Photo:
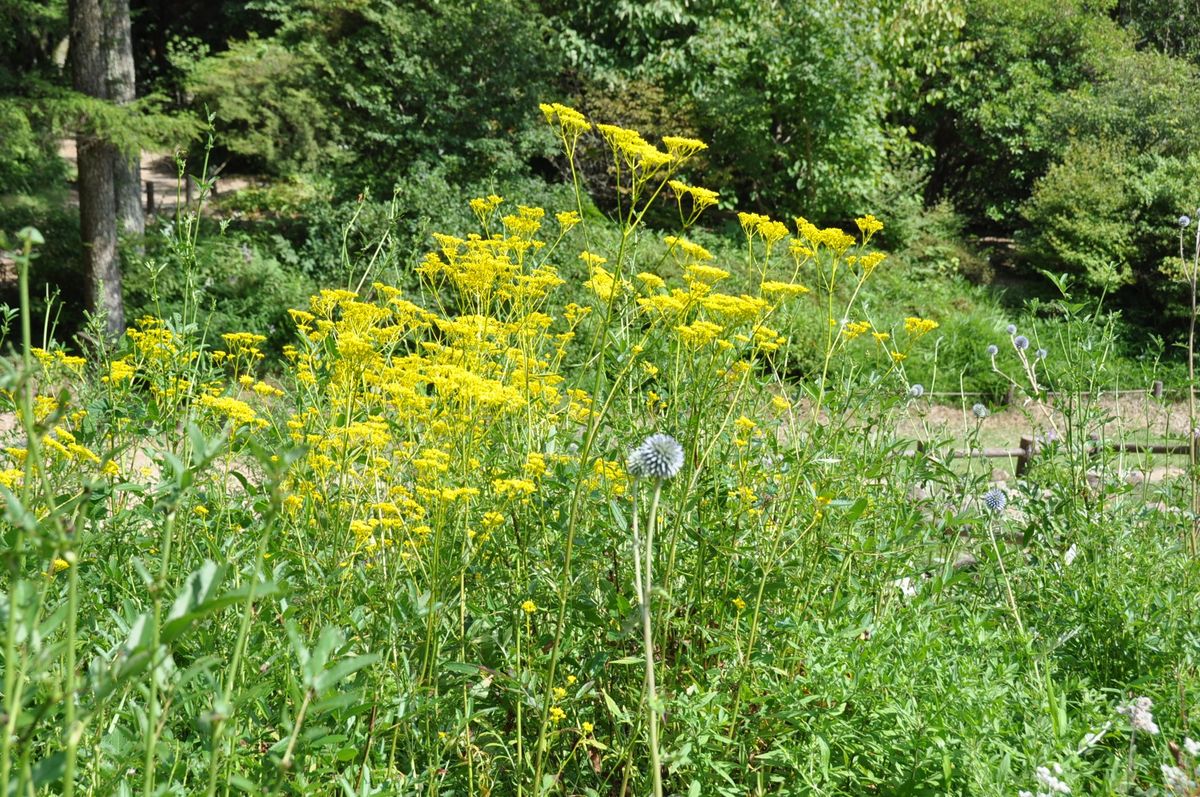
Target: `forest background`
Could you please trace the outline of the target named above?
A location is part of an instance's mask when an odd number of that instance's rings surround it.
[[[1200,10],[1181,0],[822,0],[806,3],[724,0],[439,2],[228,0],[210,3],[138,0],[129,4],[138,100],[128,105],[96,104],[73,91],[67,66],[68,4],[63,0],[0,0],[0,229],[38,226],[50,241],[34,275],[42,301],[57,292],[59,332],[69,337],[86,302],[77,211],[70,203],[71,164],[60,155],[62,140],[81,135],[102,138],[130,153],[143,149],[184,158],[184,171],[200,175],[207,132],[215,143],[207,171],[254,176],[245,190],[217,195],[201,231],[197,277],[213,331],[277,330],[276,347],[286,340],[286,308],[301,305],[316,286],[342,285],[361,252],[384,242],[378,261],[396,285],[409,283],[433,229],[462,234],[475,222],[462,197],[495,193],[550,205],[562,188],[565,167],[537,104],[557,100],[649,135],[690,134],[711,144],[695,167],[722,200],[698,238],[719,256],[740,246],[735,210],[802,215],[820,224],[841,224],[870,211],[887,223],[881,242],[894,256],[874,291],[920,315],[943,319],[940,364],[968,390],[1002,390],[977,350],[980,339],[1034,297],[1058,295],[1047,273],[1068,275],[1076,292],[1120,311],[1130,380],[1136,382],[1141,360],[1178,362],[1186,309],[1177,256],[1180,214],[1197,215],[1200,158],[1192,145],[1200,125],[1196,67],[1200,52]],[[176,309],[186,294],[164,220],[121,242],[127,317]],[[581,166],[597,218],[615,207],[602,150],[582,151]]]

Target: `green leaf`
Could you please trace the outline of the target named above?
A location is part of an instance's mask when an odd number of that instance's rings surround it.
[[[314,680],[314,688],[319,692],[337,684],[359,670],[375,663],[380,659],[380,654],[375,653],[356,656],[341,661],[319,674]]]

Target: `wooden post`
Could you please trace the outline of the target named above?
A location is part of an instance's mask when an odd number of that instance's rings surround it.
[[[189,174],[185,178],[185,201],[189,206],[193,201],[193,179]]]
[[[1019,443],[1019,447],[1023,453],[1017,458],[1016,473],[1017,476],[1021,476],[1027,471],[1036,452],[1036,442],[1031,437],[1021,437]]]
[[[152,181],[145,181],[146,199],[146,215],[155,214],[155,189]]]
[[[1010,385],[1006,393],[1004,400],[1004,404],[1007,406],[1013,406],[1015,399],[1015,393],[1016,389],[1014,385]]]
[[[1163,382],[1160,380],[1155,380],[1152,384],[1151,392],[1153,397],[1156,399],[1161,399],[1163,395]]]

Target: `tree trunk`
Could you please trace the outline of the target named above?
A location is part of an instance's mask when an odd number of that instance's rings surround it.
[[[116,207],[113,175],[114,149],[110,144],[86,132],[77,136],[78,180],[82,242],[84,246],[89,299],[93,312],[104,313],[107,334],[117,336],[124,330],[124,312],[121,288],[121,273],[116,244]],[[80,92],[102,100],[107,98],[106,79],[108,73],[103,45],[103,17],[100,0],[70,0],[70,56],[74,88]]]
[[[105,48],[107,52],[108,72],[107,78],[108,98],[118,105],[128,105],[136,99],[136,82],[133,52],[129,0],[104,0],[105,24]],[[117,216],[121,231],[126,234],[139,237],[144,234],[145,222],[141,197],[140,152],[118,154],[114,161],[114,176]]]

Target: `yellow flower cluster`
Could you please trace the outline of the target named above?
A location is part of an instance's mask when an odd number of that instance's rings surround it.
[[[907,317],[904,322],[905,331],[911,335],[920,337],[938,328],[939,324],[932,320],[915,317]]]
[[[569,131],[576,135],[590,131],[592,126],[586,120],[583,114],[569,107],[557,103],[547,104],[543,103],[539,105],[548,123],[558,125],[565,131]]]
[[[719,193],[710,189],[688,185],[678,180],[668,180],[669,185],[680,204],[686,196],[691,199],[693,208],[698,211],[716,205],[719,199]]]
[[[702,246],[689,241],[681,237],[673,236],[665,236],[664,241],[672,252],[680,252],[684,257],[686,261],[704,261],[713,259],[713,255],[706,249]]]

